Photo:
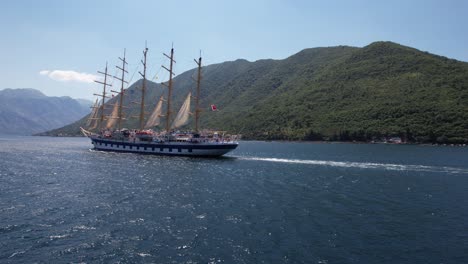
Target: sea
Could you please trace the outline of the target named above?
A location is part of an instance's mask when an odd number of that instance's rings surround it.
[[[405,145],[242,141],[237,149],[221,158],[170,157],[95,151],[87,138],[75,138],[0,136],[0,263],[303,263],[329,264],[334,263],[468,263],[468,147]]]

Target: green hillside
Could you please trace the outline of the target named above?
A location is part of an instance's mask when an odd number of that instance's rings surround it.
[[[284,60],[261,60],[254,62],[240,60],[203,67],[203,77],[201,102],[204,107],[202,126],[206,128],[219,129],[242,134],[246,139],[330,140],[356,140],[363,141],[382,136],[400,136],[409,141],[417,142],[468,143],[468,63],[453,60],[389,42],[376,42],[362,48],[341,46],[335,47],[306,49]],[[175,105],[179,105],[189,90],[194,88],[192,77],[194,69],[177,76],[174,81]],[[138,114],[138,106],[129,102],[138,100],[140,81],[129,87],[125,104],[131,106],[129,116]],[[147,104],[153,106],[164,90],[161,85],[149,82],[149,94]],[[77,134],[79,124],[73,124],[48,134]],[[216,104],[220,110],[216,112],[209,111],[209,104]],[[137,119],[126,123],[127,128],[137,125]]]

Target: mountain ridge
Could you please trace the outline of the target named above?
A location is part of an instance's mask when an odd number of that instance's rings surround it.
[[[67,96],[59,97],[49,97],[37,90],[30,88],[24,88],[16,89],[8,88],[0,91],[0,134],[6,134],[29,135],[36,133],[46,131],[54,128],[61,127],[75,121],[90,112],[89,108],[82,105],[77,101]]]

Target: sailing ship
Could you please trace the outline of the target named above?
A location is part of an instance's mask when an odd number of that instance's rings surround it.
[[[167,89],[166,97],[161,96],[151,114],[146,119],[145,106],[146,74],[146,64],[148,48],[144,48],[142,61],[143,73],[139,72],[142,78],[142,93],[140,105],[139,129],[131,129],[122,128],[122,121],[126,119],[123,114],[123,98],[125,94],[124,84],[129,84],[125,80],[127,62],[124,54],[123,58],[118,57],[122,62],[122,67],[116,66],[122,73],[121,77],[111,76],[108,72],[107,63],[104,72],[97,71],[103,75],[103,81],[95,81],[103,85],[103,94],[94,94],[102,98],[95,102],[86,125],[87,129],[81,127],[82,133],[90,139],[95,150],[106,151],[128,152],[159,155],[216,157],[221,156],[237,148],[238,144],[238,135],[226,135],[222,132],[199,130],[200,115],[202,111],[200,107],[200,94],[202,66],[202,58],[194,60],[198,67],[196,83],[196,94],[193,98],[191,91],[189,92],[174,120],[171,111],[173,80],[174,49],[172,47],[170,55],[164,54],[170,61],[170,67],[161,66],[170,73],[168,83],[162,83]],[[109,97],[106,92],[107,88],[112,85],[108,83],[108,77],[113,77],[121,82],[120,91],[111,90],[111,92],[118,94],[119,98],[112,104],[105,102]],[[181,132],[176,130],[188,124],[191,115],[195,115],[194,130],[189,132]],[[163,125],[161,120],[165,118],[165,126],[160,132],[152,129]],[[195,113],[190,112],[192,99],[195,99]],[[109,106],[113,107],[110,115],[105,115],[105,111]],[[166,104],[166,113],[163,113],[163,104]],[[99,132],[91,132],[97,128]],[[113,128],[118,124],[118,129]]]

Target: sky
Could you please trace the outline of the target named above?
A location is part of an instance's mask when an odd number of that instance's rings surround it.
[[[463,61],[468,61],[468,36],[466,28],[468,24],[468,1],[460,0],[395,0],[391,1],[367,0],[330,0],[326,1],[304,0],[192,0],[161,1],[157,0],[84,0],[74,1],[52,0],[17,0],[2,1],[0,12],[0,72],[1,88],[35,88],[50,96],[63,96],[92,99],[94,93],[99,93],[103,87],[93,81],[98,77],[97,71],[103,71],[107,61],[111,75],[117,74],[116,68],[125,48],[129,72],[127,80],[133,82],[137,80],[144,47],[148,46],[148,79],[160,82],[168,79],[168,74],[160,67],[169,63],[162,52],[169,54],[172,45],[175,51],[175,73],[179,74],[197,66],[193,61],[201,52],[204,65],[236,60],[240,58],[252,61],[263,59],[284,59],[306,48],[344,45],[362,47],[376,41],[391,41],[435,54]]]

